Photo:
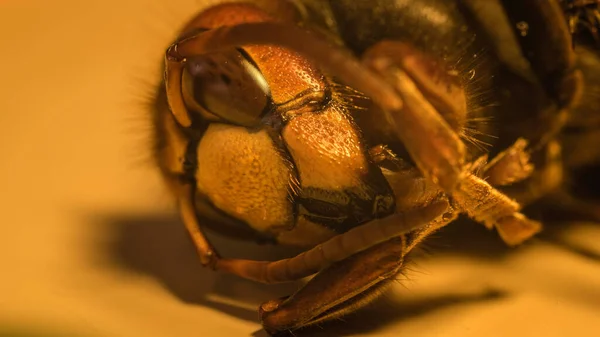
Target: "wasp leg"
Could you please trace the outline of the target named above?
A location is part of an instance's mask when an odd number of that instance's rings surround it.
[[[530,63],[532,69],[537,76],[551,98],[555,100],[559,108],[570,108],[581,92],[582,74],[575,69],[575,55],[572,48],[572,40],[563,11],[557,1],[537,0],[523,0],[519,1],[507,0],[502,0],[503,4],[523,53]]]
[[[282,299],[268,301],[260,306],[259,312],[263,328],[272,335],[279,333],[291,332],[296,329],[331,320],[356,310],[372,301],[386,289],[402,270],[406,255],[413,246],[405,235],[386,241],[354,255],[344,260],[333,264],[315,276],[302,288],[290,297]]]
[[[179,209],[179,213],[186,228],[198,252],[202,265],[216,269],[216,265],[220,258],[217,251],[212,246],[202,231],[195,211],[194,202],[192,195],[192,185],[183,183],[178,186],[177,197]]]
[[[440,62],[429,57],[408,44],[400,41],[383,41],[371,47],[363,56],[363,63],[390,84],[403,102],[402,108],[396,111],[390,110],[386,111],[387,122],[395,129],[397,138],[401,140],[411,157],[423,174],[447,192],[451,194],[462,178],[465,158],[465,147],[455,130],[459,129],[466,116],[466,101],[461,87]]]
[[[377,219],[336,236],[325,242],[313,248],[294,257],[277,261],[258,261],[235,259],[222,259],[217,262],[217,268],[245,278],[265,283],[287,282],[297,280],[314,274],[332,264],[343,260],[354,254],[385,241],[390,238],[405,234],[414,230],[429,228],[430,222],[442,216],[453,212],[447,201],[443,199],[405,213],[398,213],[381,219]]]
[[[178,197],[181,217],[196,247],[202,264],[215,270],[225,271],[243,278],[265,283],[290,282],[312,275],[332,264],[379,243],[383,242],[391,237],[399,236],[419,228],[427,228],[430,222],[450,211],[448,202],[444,199],[432,203],[424,207],[416,209],[410,212],[400,213],[381,219],[377,219],[339,235],[309,250],[291,258],[274,261],[261,261],[221,258],[203,233],[195,211],[192,193],[192,186],[188,184],[183,184],[180,189]]]
[[[532,175],[534,168],[530,162],[529,153],[526,149],[528,143],[524,138],[519,138],[513,145],[493,158],[493,159],[482,168],[485,179],[489,184],[496,187],[510,185],[524,180]]]
[[[541,147],[556,135],[566,123],[569,111],[578,101],[582,93],[583,83],[582,73],[576,67],[575,63],[576,57],[572,48],[572,41],[563,12],[557,1],[539,0],[502,0],[502,2],[524,57],[529,61],[530,66],[547,95],[555,105],[556,109],[544,109],[535,120],[530,130],[537,130],[536,126],[544,125],[544,131],[537,143]]]
[[[474,175],[470,174],[463,181],[452,197],[459,210],[465,213],[473,219],[483,224],[490,229],[495,227],[505,243],[509,245],[515,245],[520,244],[541,230],[541,225],[539,222],[529,219],[519,212],[520,208],[519,204],[491,186],[488,183]]]
[[[331,320],[356,310],[366,305],[384,292],[385,288],[402,272],[406,256],[416,246],[438,229],[455,220],[458,215],[457,211],[450,211],[442,217],[430,222],[428,226],[404,235],[400,235],[382,242],[367,249],[350,256],[343,260],[332,264],[312,278],[306,285],[290,297],[266,302],[260,306],[259,313],[264,329],[271,334],[275,334],[279,332],[290,332],[296,329]]]
[[[516,184],[505,187],[503,191],[522,205],[529,205],[545,196],[550,195],[557,191],[560,187],[563,181],[564,171],[561,146],[558,141],[554,140],[548,143],[539,151],[535,152],[536,162],[539,164],[528,179]]]

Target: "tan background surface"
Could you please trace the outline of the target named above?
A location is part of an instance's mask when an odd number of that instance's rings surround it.
[[[0,0],[0,267],[0,335],[32,334],[62,336],[265,336],[257,322],[256,306],[262,301],[289,293],[296,285],[267,287],[202,270],[177,218],[172,215],[169,199],[147,160],[148,125],[142,103],[155,84],[164,47],[169,43],[178,27],[206,1],[198,0],[96,0],[84,1]],[[600,336],[600,227],[582,224],[563,234],[564,246],[541,239],[519,250],[507,252],[495,236],[478,227],[471,228],[474,237],[459,239],[464,231],[449,231],[447,240],[433,242],[430,256],[419,258],[405,279],[371,309],[349,317],[319,335],[436,336]],[[252,246],[234,244],[221,240],[227,254],[241,254]]]

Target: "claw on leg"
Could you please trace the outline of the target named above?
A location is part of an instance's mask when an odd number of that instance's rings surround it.
[[[198,252],[200,260],[203,266],[208,267],[212,269],[216,269],[217,263],[219,256],[202,231],[195,211],[195,207],[193,201],[193,196],[192,185],[188,184],[181,184],[178,193],[179,212],[183,222]]]
[[[465,178],[457,191],[453,195],[453,199],[462,211],[475,220],[482,223],[488,228],[496,228],[504,241],[510,245],[516,245],[521,243],[540,231],[542,227],[540,223],[530,219],[519,213],[520,205],[516,202],[500,192],[483,180],[473,175],[470,175]]]

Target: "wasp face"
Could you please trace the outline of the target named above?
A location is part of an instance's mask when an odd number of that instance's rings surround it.
[[[269,44],[247,44],[225,50],[189,55],[175,81],[178,85],[175,92],[167,90],[171,109],[166,103],[159,111],[164,142],[158,146],[164,173],[184,177],[195,184],[195,201],[198,215],[207,220],[207,226],[231,235],[256,237],[287,244],[314,245],[372,220],[428,204],[442,193],[436,182],[449,176],[448,183],[440,182],[441,187],[451,189],[461,172],[465,153],[457,134],[463,134],[468,120],[476,114],[469,90],[478,64],[476,51],[481,51],[473,32],[466,29],[455,4],[429,0],[412,5],[405,3],[395,5],[406,9],[401,20],[397,16],[398,11],[385,12],[386,5],[373,7],[366,2],[330,6],[337,18],[352,25],[345,31],[362,30],[355,41],[329,31],[327,38],[338,44],[348,42],[354,53],[359,54],[372,70],[391,83],[400,93],[402,108],[393,116],[358,91],[340,83],[318,65],[291,49]],[[201,31],[247,23],[275,23],[298,20],[293,14],[277,18],[250,4],[234,3],[213,7],[201,13],[186,26],[180,42]],[[359,13],[382,9],[383,26],[364,21]],[[412,29],[386,29],[398,22],[417,28]],[[416,164],[431,180],[411,172]],[[404,115],[409,118],[393,120]],[[478,72],[479,79],[486,76]]]
[[[196,184],[198,207],[203,215],[218,221],[248,226],[255,231],[284,243],[297,244],[314,244],[375,218],[384,217],[394,212],[394,194],[379,168],[372,161],[360,131],[352,116],[353,105],[340,91],[341,86],[335,84],[306,59],[289,50],[274,46],[257,45],[189,58],[182,76],[182,94],[192,125],[187,131],[172,122],[169,132],[179,134],[182,140],[193,134],[180,151],[179,172],[183,172],[185,166]],[[272,17],[252,6],[239,4],[234,10],[240,15],[232,17],[232,5],[216,7],[203,13],[194,20],[190,26],[207,28],[226,23],[275,21]],[[165,147],[164,156],[173,158],[172,151]]]

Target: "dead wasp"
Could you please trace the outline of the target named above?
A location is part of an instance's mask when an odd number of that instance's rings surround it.
[[[587,205],[563,188],[567,167],[561,155],[562,142],[575,146],[582,140],[569,140],[563,130],[574,120],[594,124],[593,115],[577,108],[586,80],[578,66],[565,16],[558,1],[419,0],[415,1],[356,0],[230,1],[201,11],[182,30],[182,34],[166,51],[164,80],[156,100],[156,157],[165,178],[177,198],[181,216],[205,266],[264,283],[285,282],[315,275],[304,287],[290,297],[268,301],[259,308],[262,324],[269,333],[288,331],[336,318],[364,305],[402,270],[405,257],[427,236],[464,214],[490,228],[496,228],[505,243],[517,245],[541,230],[541,224],[521,213],[522,206],[553,196],[582,211]],[[244,239],[307,247],[303,254],[279,261],[255,261],[220,257],[202,232],[206,229]],[[580,163],[582,168],[600,158],[592,149]],[[589,52],[591,74],[595,68],[596,54]],[[490,21],[491,17],[503,18],[502,26]]]

